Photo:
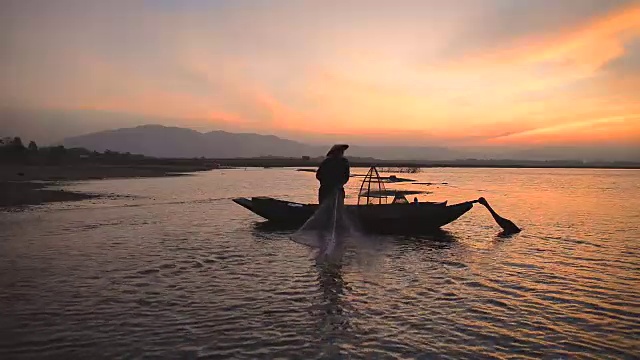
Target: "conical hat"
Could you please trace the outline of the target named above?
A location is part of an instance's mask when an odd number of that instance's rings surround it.
[[[328,151],[327,156],[328,156],[338,151],[343,152],[350,147],[346,144],[336,144],[331,147],[332,148]]]

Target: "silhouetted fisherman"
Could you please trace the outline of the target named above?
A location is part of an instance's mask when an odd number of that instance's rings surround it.
[[[321,204],[332,196],[334,192],[339,192],[339,194],[343,200],[345,196],[343,186],[348,182],[350,175],[350,166],[348,161],[344,156],[345,149],[348,149],[349,145],[343,144],[337,144],[332,147],[327,154],[327,156],[320,165],[316,173],[316,177],[320,183],[318,198],[319,203]]]

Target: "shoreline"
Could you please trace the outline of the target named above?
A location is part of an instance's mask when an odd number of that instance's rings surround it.
[[[100,195],[77,192],[67,191],[63,189],[46,189],[52,184],[44,183],[36,183],[29,181],[23,182],[0,182],[0,187],[3,187],[0,191],[0,209],[4,208],[13,209],[27,206],[42,205],[48,203],[57,202],[78,201],[102,197]]]
[[[68,182],[92,180],[190,176],[194,173],[217,169],[251,167],[256,168],[302,168],[317,167],[320,163],[315,159],[306,160],[287,158],[238,158],[234,159],[212,159],[200,160],[168,159],[155,159],[143,162],[101,163],[73,163],[50,165],[0,164],[0,209],[8,209],[56,202],[77,201],[103,197],[102,195],[68,191],[61,189],[47,189],[51,185],[58,185]],[[514,163],[476,160],[453,162],[401,162],[352,159],[351,168],[367,168],[371,166],[398,168],[491,168],[516,169],[520,168],[613,169],[640,169],[640,165],[633,163],[586,164],[547,162]],[[309,171],[303,169],[297,171]]]
[[[634,162],[590,162],[568,161],[531,161],[509,160],[475,160],[433,161],[385,160],[354,158],[348,156],[351,168],[367,168],[374,166],[381,168],[476,168],[522,169],[526,168],[559,169],[640,169],[640,163]],[[278,158],[243,158],[221,159],[209,159],[223,166],[236,167],[252,167],[275,168],[293,167],[298,168],[319,166],[321,159]]]
[[[190,165],[110,165],[88,164],[60,165],[10,165],[2,164],[0,170],[0,209],[14,209],[26,206],[41,205],[56,202],[76,201],[99,198],[104,195],[93,194],[57,189],[47,189],[52,185],[58,185],[70,182],[88,180],[119,179],[188,176],[192,173],[213,170],[216,166]]]

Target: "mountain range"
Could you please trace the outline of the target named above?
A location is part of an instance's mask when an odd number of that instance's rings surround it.
[[[212,158],[257,157],[264,156],[293,157],[309,156],[315,157],[324,155],[330,146],[312,145],[268,135],[261,135],[250,133],[233,133],[222,131],[200,132],[190,129],[157,125],[145,125],[134,127],[103,131],[64,139],[63,144],[67,147],[81,147],[102,152],[107,150],[140,154],[157,157],[181,157],[186,158],[202,156]],[[460,154],[456,151],[441,147],[415,147],[365,146],[352,145],[349,150],[349,155],[357,157],[371,157],[385,159],[416,159],[427,158],[435,160],[444,160],[458,157]]]
[[[291,157],[312,156],[323,156],[332,144],[313,144],[286,139],[278,136],[217,130],[205,131],[212,128],[225,129],[224,124],[213,121],[202,131],[172,126],[171,124],[186,123],[173,119],[90,110],[31,110],[7,108],[0,108],[0,136],[21,136],[24,141],[34,140],[40,145],[63,144],[68,147],[81,147],[98,151],[108,150],[141,154],[157,157],[195,157],[226,158],[272,156]],[[640,145],[603,146],[585,145],[515,147],[495,146],[454,146],[378,146],[351,144],[347,154],[354,157],[373,158],[388,160],[431,160],[482,159],[615,161],[629,161],[640,162]],[[194,128],[203,128],[201,123]]]
[[[106,150],[139,154],[157,157],[173,157],[190,158],[194,157],[227,158],[273,156],[284,157],[323,156],[331,145],[312,145],[268,135],[261,135],[250,133],[234,133],[223,131],[200,132],[190,129],[157,125],[144,125],[136,127],[102,131],[64,139],[63,144],[67,147],[81,147],[102,152]],[[509,151],[493,148],[456,148],[417,146],[365,146],[351,145],[348,151],[348,156],[389,160],[430,160],[437,161],[475,158],[480,159],[552,160],[619,161],[638,161],[640,153],[631,149],[614,149],[558,147],[543,147],[532,149],[513,149]]]

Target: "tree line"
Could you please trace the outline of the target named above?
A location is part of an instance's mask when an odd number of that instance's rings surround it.
[[[135,159],[144,158],[144,156],[107,150],[102,153],[84,148],[66,148],[62,145],[42,147],[38,146],[35,141],[30,141],[26,147],[20,137],[4,137],[0,139],[0,162],[5,163],[36,164],[58,164],[64,162],[85,161],[111,159],[111,160],[120,159]]]

